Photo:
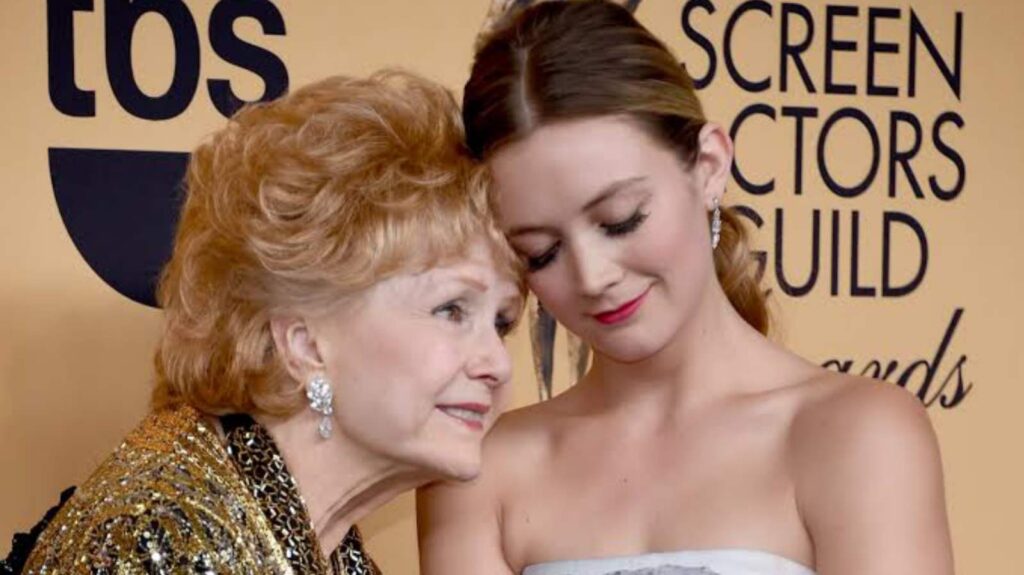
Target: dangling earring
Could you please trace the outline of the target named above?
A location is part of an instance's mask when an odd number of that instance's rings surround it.
[[[721,235],[721,211],[718,198],[716,196],[713,200],[713,209],[711,225],[711,238],[712,250],[716,249],[720,241]]]
[[[333,392],[329,382],[324,375],[316,375],[309,382],[307,386],[306,395],[309,401],[310,408],[322,415],[322,418],[318,426],[319,435],[324,439],[328,439],[331,435],[333,428],[331,416],[333,413]]]

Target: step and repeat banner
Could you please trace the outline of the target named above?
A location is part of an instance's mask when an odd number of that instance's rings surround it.
[[[1024,280],[1024,197],[1018,189],[1023,153],[1024,42],[1017,34],[1024,6],[1014,0],[850,0],[840,3],[749,0],[643,0],[634,3],[638,18],[669,44],[698,83],[709,117],[725,126],[736,142],[736,159],[726,203],[738,206],[751,228],[779,327],[773,337],[828,368],[883,379],[916,395],[928,409],[941,441],[958,573],[1024,573],[1024,561],[1015,547],[1024,532],[1024,354],[1022,284]],[[81,481],[145,412],[152,377],[151,358],[161,317],[153,305],[152,280],[169,250],[178,186],[190,148],[245,102],[268,98],[330,74],[364,75],[384,66],[402,66],[436,79],[458,93],[467,76],[475,37],[490,0],[9,0],[0,6],[3,84],[0,105],[0,435],[0,555],[8,552],[11,534],[34,523],[65,486]],[[371,550],[388,573],[416,573],[415,528],[411,496],[404,496],[363,522]],[[538,400],[528,340],[523,329],[510,342],[516,363],[516,402],[521,405]],[[556,389],[569,385],[567,360],[555,365]]]

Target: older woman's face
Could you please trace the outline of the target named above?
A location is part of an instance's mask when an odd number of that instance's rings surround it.
[[[515,283],[496,269],[489,249],[481,242],[464,258],[418,273],[401,274],[377,283],[347,308],[318,320],[315,326],[317,346],[334,389],[335,429],[371,451],[387,458],[455,478],[468,479],[479,473],[481,439],[502,410],[512,365],[502,338],[521,312],[520,295]]]

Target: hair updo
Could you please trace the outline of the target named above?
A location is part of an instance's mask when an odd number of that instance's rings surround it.
[[[495,30],[479,42],[471,76],[464,89],[463,116],[470,151],[482,160],[504,145],[529,135],[535,128],[551,122],[600,116],[628,116],[657,141],[678,151],[680,158],[689,166],[699,155],[699,134],[706,121],[691,78],[662,42],[641,25],[626,8],[604,0],[546,2],[524,9],[511,11]],[[720,243],[714,253],[716,275],[731,304],[750,325],[767,334],[770,322],[765,291],[761,288],[744,227],[732,209],[723,207]]]
[[[304,406],[302,386],[290,381],[276,352],[270,328],[270,317],[278,311],[320,312],[394,274],[424,269],[443,260],[463,256],[474,242],[483,237],[503,272],[519,282],[520,264],[491,218],[487,203],[488,175],[466,150],[458,104],[444,87],[410,73],[384,71],[364,79],[336,76],[311,84],[275,101],[246,107],[192,153],[186,178],[186,194],[171,258],[161,277],[158,299],[165,312],[165,326],[155,359],[157,379],[152,401],[157,408],[185,403],[208,413],[242,412],[288,415]]]

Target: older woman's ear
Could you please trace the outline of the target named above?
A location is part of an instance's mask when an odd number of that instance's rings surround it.
[[[286,370],[295,381],[304,383],[315,374],[323,374],[325,367],[315,338],[306,319],[298,316],[279,316],[271,319],[270,324],[276,352]]]

